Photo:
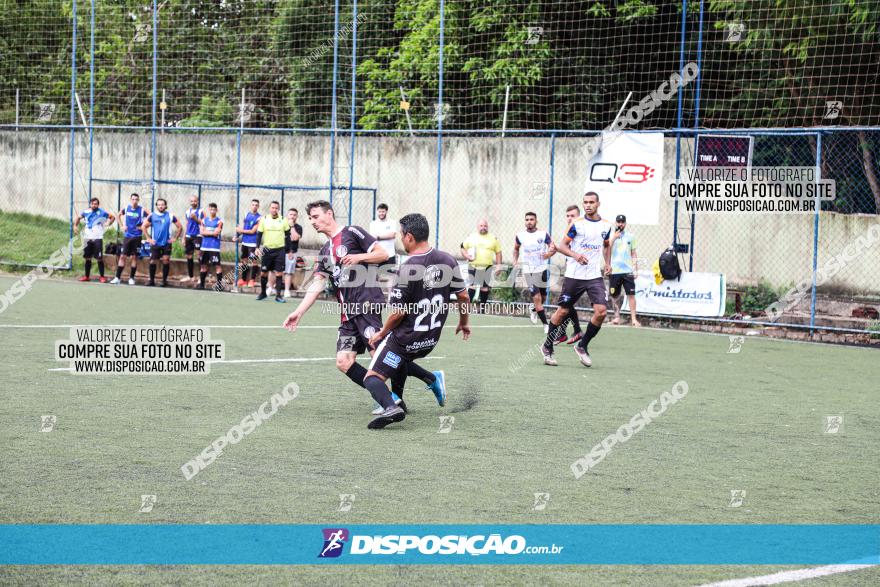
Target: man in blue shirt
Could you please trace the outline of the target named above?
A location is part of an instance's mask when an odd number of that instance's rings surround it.
[[[143,233],[142,229],[144,221],[149,217],[150,213],[139,204],[139,196],[136,192],[130,195],[130,204],[125,209],[120,211],[119,215],[121,227],[124,231],[123,249],[119,255],[116,276],[110,283],[116,284],[120,283],[123,270],[127,258],[131,259],[130,270],[129,285],[134,285],[137,265],[138,252],[141,246]]]
[[[79,215],[76,219],[74,225],[74,233],[78,235],[80,221],[84,222],[85,227],[82,236],[84,244],[85,274],[79,281],[86,282],[90,281],[90,274],[93,257],[98,263],[98,268],[100,276],[99,281],[104,284],[106,280],[104,275],[105,271],[103,260],[103,237],[105,230],[115,221],[115,216],[101,208],[99,198],[91,198],[90,203],[90,208]]]
[[[161,287],[167,287],[167,283],[173,242],[177,240],[183,232],[183,226],[177,218],[167,211],[167,201],[160,197],[156,202],[156,210],[147,220],[144,224],[144,230],[148,237],[148,241],[151,246],[151,258],[149,268],[149,286],[155,286],[156,265],[160,259],[163,265]],[[177,233],[171,238],[171,225],[177,226]]]
[[[259,213],[259,200],[253,199],[250,203],[250,211],[247,213],[240,226],[236,228],[236,234],[233,238],[234,242],[238,240],[241,234],[241,261],[243,268],[238,283],[239,288],[248,285],[251,287],[255,287],[255,278],[259,278],[259,264],[253,262],[258,259],[255,253],[257,246],[257,232],[259,223],[261,216]],[[253,273],[251,276],[251,270],[253,264]]]
[[[194,279],[194,253],[200,249],[201,245],[201,239],[200,226],[205,214],[203,210],[199,206],[199,200],[198,196],[190,196],[190,206],[182,217],[186,223],[186,230],[184,240],[184,250],[187,263],[187,268],[188,276],[182,279],[181,282],[188,282]]]
[[[220,236],[223,228],[223,221],[217,214],[218,208],[216,203],[209,203],[207,210],[207,214],[202,221],[200,231],[202,236],[200,266],[200,283],[197,289],[205,289],[205,284],[208,268],[216,265],[216,287],[218,291],[222,291],[222,269],[220,261],[221,240]]]

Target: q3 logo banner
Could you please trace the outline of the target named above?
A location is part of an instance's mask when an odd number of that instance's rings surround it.
[[[599,194],[601,203],[599,213],[604,218],[613,218],[619,214],[625,214],[630,225],[656,225],[659,221],[659,211],[663,182],[664,156],[664,138],[662,133],[645,133],[624,132],[614,135],[614,140],[605,140],[604,135],[601,143],[603,147],[586,162],[586,178],[584,192],[593,191]]]

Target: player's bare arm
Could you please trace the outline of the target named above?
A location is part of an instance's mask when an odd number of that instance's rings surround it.
[[[581,264],[587,264],[588,260],[586,256],[582,254],[576,253],[570,248],[571,238],[566,235],[562,239],[556,248],[559,253],[574,259]]]
[[[106,227],[109,227],[108,228],[113,225],[113,224],[116,220],[116,216],[112,212],[108,212],[108,222],[106,223]]]
[[[325,281],[326,277],[322,274],[316,273],[313,278],[309,286],[303,299],[297,307],[285,320],[282,325],[286,329],[292,332],[296,331],[299,321],[311,307],[325,288]]]
[[[400,311],[392,310],[385,322],[381,330],[369,339],[368,343],[371,348],[375,348],[379,343],[405,319],[407,313]]]
[[[469,314],[466,308],[469,306],[470,299],[466,289],[457,293],[456,296],[459,306],[459,321],[455,331],[456,334],[461,333],[464,341],[468,340],[471,334],[471,330],[469,324]]]

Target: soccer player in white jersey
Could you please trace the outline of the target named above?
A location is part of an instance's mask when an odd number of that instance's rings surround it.
[[[574,260],[566,268],[562,294],[559,299],[559,307],[550,320],[550,330],[542,347],[544,365],[557,366],[557,362],[553,355],[553,343],[561,330],[559,327],[584,293],[588,294],[593,310],[593,315],[583,337],[574,348],[581,363],[588,368],[592,365],[587,346],[599,331],[607,313],[608,296],[603,277],[602,259],[607,274],[611,269],[609,237],[612,227],[611,223],[602,219],[599,214],[599,194],[591,191],[583,196],[584,215],[571,224],[566,234],[556,247],[558,251]]]
[[[526,212],[525,217],[525,230],[518,232],[515,237],[513,257],[513,263],[516,268],[522,252],[522,263],[521,270],[526,282],[533,300],[532,315],[532,322],[536,324],[539,319],[544,326],[545,334],[549,329],[543,304],[546,300],[549,283],[549,260],[557,250],[548,232],[537,228],[537,215],[533,212]]]

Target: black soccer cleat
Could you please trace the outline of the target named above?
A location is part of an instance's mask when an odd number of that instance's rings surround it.
[[[392,423],[403,421],[407,413],[398,405],[388,408],[381,414],[372,419],[368,425],[368,429],[383,429]]]

